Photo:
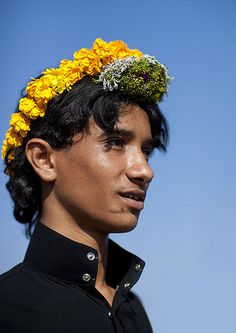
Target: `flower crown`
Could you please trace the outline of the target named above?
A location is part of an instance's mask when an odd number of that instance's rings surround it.
[[[99,38],[95,40],[91,49],[83,48],[74,53],[74,60],[62,60],[58,68],[49,68],[42,72],[42,76],[29,82],[26,88],[26,97],[21,98],[19,102],[18,112],[12,114],[10,122],[10,127],[6,134],[6,138],[3,143],[2,150],[2,158],[4,159],[9,149],[16,147],[21,146],[24,138],[30,130],[31,121],[40,117],[44,117],[48,102],[54,97],[66,90],[70,90],[74,84],[80,80],[85,76],[90,76],[94,77],[94,82],[98,84],[102,84],[104,90],[112,91],[118,89],[127,94],[138,96],[149,103],[156,103],[162,100],[163,95],[167,92],[168,84],[172,79],[168,74],[166,67],[160,63],[153,57],[147,55],[143,55],[142,52],[136,49],[129,49],[127,45],[122,41],[112,41],[108,43]],[[13,150],[8,156],[8,162],[14,158]]]

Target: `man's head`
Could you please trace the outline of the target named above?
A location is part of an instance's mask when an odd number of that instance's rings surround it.
[[[22,144],[14,148],[14,159],[5,159],[7,170],[10,178],[7,187],[15,204],[14,211],[15,218],[20,222],[26,224],[29,235],[33,224],[39,220],[42,212],[42,206],[48,195],[52,195],[73,214],[90,220],[91,225],[98,221],[103,221],[104,232],[116,232],[130,230],[135,226],[148,185],[154,175],[147,162],[148,157],[154,148],[165,151],[168,139],[168,133],[167,124],[156,103],[151,103],[144,99],[142,95],[125,92],[119,89],[111,90],[105,90],[102,84],[94,81],[94,76],[87,75],[73,85],[69,91],[65,91],[52,98],[47,104],[45,115],[32,121],[30,130],[24,139]]]

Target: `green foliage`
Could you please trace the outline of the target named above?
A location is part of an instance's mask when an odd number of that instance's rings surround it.
[[[167,92],[168,82],[172,79],[168,76],[166,68],[163,65],[156,61],[151,63],[147,58],[143,57],[137,61],[133,62],[129,68],[124,72],[120,79],[119,85],[119,89],[123,91],[128,94],[134,95],[138,95],[142,99],[150,103],[154,103],[162,101],[163,95]]]

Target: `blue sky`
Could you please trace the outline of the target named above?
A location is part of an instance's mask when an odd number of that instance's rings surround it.
[[[151,162],[156,175],[147,198],[146,208],[141,217],[137,229],[128,234],[112,236],[117,242],[145,259],[146,267],[142,277],[135,289],[141,297],[149,315],[155,332],[164,333],[223,333],[234,333],[236,329],[235,315],[236,301],[236,268],[235,264],[236,246],[236,210],[235,206],[236,192],[236,141],[235,88],[236,30],[235,15],[236,5],[233,0],[219,1],[208,0],[124,1],[48,1],[6,0],[1,2],[0,27],[1,61],[1,110],[0,137],[2,141],[8,127],[10,114],[14,111],[22,90],[31,77],[37,76],[45,67],[56,66],[62,58],[71,58],[74,51],[82,47],[90,47],[97,36],[107,40],[123,39],[132,48],[139,48],[145,53],[155,56],[168,66],[170,72],[175,78],[169,90],[169,95],[160,106],[169,121],[171,138],[168,153],[164,155],[156,153]],[[22,260],[27,244],[22,227],[12,218],[12,205],[5,187],[6,177],[0,173],[0,273]]]

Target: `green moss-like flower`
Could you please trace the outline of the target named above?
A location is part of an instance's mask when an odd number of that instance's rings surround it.
[[[162,99],[164,94],[167,93],[168,84],[171,79],[167,73],[167,69],[163,65],[156,61],[150,62],[147,57],[143,56],[140,60],[134,62],[129,68],[122,76],[119,84],[121,90],[129,94],[136,95],[140,97],[145,101],[152,103],[160,102]]]
[[[144,101],[152,104],[161,101],[168,88],[168,83],[173,79],[168,74],[167,68],[156,60],[155,58],[148,55],[143,55],[140,59],[133,57],[128,57],[124,59],[119,59],[105,67],[101,73],[97,82],[102,82],[104,90],[113,90],[118,89],[129,95],[137,96]]]

